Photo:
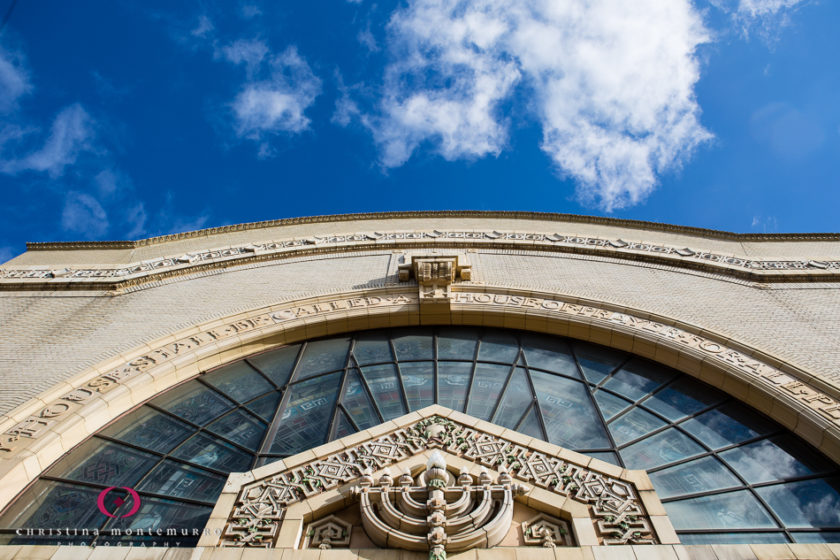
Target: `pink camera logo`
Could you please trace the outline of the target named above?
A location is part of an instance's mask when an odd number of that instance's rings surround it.
[[[128,512],[120,516],[121,518],[133,516],[139,509],[140,505],[140,498],[138,494],[134,489],[127,487],[118,487],[112,486],[101,491],[98,496],[97,502],[97,506],[100,512],[109,517],[114,518],[118,516],[108,511],[105,505],[105,499],[108,493],[116,489],[120,488],[128,492],[132,501],[132,507]],[[119,498],[114,502],[116,508],[124,504],[126,500]]]

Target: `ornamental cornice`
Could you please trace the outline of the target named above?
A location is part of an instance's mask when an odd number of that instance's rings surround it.
[[[447,210],[443,211],[406,211],[359,213],[297,217],[216,227],[131,241],[43,242],[27,242],[27,250],[129,249],[160,244],[174,241],[242,231],[247,231],[293,225],[369,220],[395,219],[466,218],[501,219],[527,219],[556,222],[608,225],[633,229],[696,235],[716,239],[735,241],[840,241],[840,233],[787,233],[777,234],[767,233],[755,234],[751,233],[741,234],[732,232],[638,220],[557,213],[510,211]]]
[[[0,268],[0,290],[77,289],[120,290],[173,277],[238,266],[305,256],[376,250],[465,249],[525,250],[587,255],[636,261],[724,275],[753,282],[804,282],[837,281],[840,277],[840,260],[797,260],[757,259],[687,247],[603,237],[544,233],[489,230],[435,230],[425,231],[362,232],[309,237],[254,243],[196,251],[148,260],[118,267]]]

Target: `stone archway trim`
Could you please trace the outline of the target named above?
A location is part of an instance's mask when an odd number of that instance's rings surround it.
[[[840,401],[835,390],[819,379],[754,349],[686,324],[638,311],[558,295],[463,284],[453,285],[450,311],[426,312],[419,303],[416,287],[393,288],[336,294],[273,305],[192,327],[116,357],[82,373],[21,406],[0,421],[0,508],[4,506],[54,461],[109,422],[161,392],[206,370],[263,350],[316,337],[374,328],[447,324],[512,328],[570,337],[616,348],[675,367],[726,392],[769,415],[840,464]]]

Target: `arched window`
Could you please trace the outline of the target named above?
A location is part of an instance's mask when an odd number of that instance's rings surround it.
[[[567,339],[499,329],[440,327],[368,331],[305,342],[262,353],[202,374],[150,400],[101,430],[51,466],[0,515],[1,542],[35,544],[157,540],[161,537],[124,533],[141,528],[176,529],[182,546],[195,544],[229,472],[245,471],[436,403],[630,469],[646,469],[683,543],[800,542],[840,541],[840,483],[836,465],[773,421],[723,393],[677,371],[609,348]],[[140,507],[133,515],[123,517],[135,504],[125,487],[138,494]],[[112,529],[121,529],[123,536],[111,536]]]

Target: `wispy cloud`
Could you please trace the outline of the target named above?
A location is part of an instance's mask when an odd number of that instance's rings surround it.
[[[357,40],[364,48],[370,52],[377,52],[379,49],[375,38],[369,26],[357,34]]]
[[[22,55],[19,53],[8,51],[0,47],[0,114],[8,113],[17,109],[18,105],[18,100],[32,89],[30,81],[29,73],[23,62]]]
[[[8,261],[16,255],[15,250],[14,252],[11,246],[2,246],[0,249],[0,265]]]
[[[206,209],[193,216],[184,215],[183,208],[176,206],[175,195],[171,190],[165,194],[163,204],[154,212],[150,221],[149,232],[150,235],[163,235],[201,229],[205,227],[210,219],[211,215],[210,211]]]
[[[211,19],[207,15],[203,14],[197,18],[195,26],[190,31],[190,36],[198,38],[205,38],[215,30],[215,27]]]
[[[146,225],[148,216],[143,202],[138,202],[133,205],[124,208],[125,218],[125,223],[127,227],[125,234],[125,238],[132,240],[141,237],[146,231]]]
[[[115,168],[101,170],[93,179],[92,191],[107,210],[113,223],[116,236],[122,238],[133,239],[141,236],[146,233],[147,219],[148,218],[144,202],[138,199],[133,182],[128,175]]]
[[[215,58],[222,58],[234,64],[244,64],[249,77],[253,76],[259,69],[264,59],[269,55],[270,51],[268,47],[264,41],[257,39],[240,39],[220,48],[215,54]]]
[[[740,14],[751,17],[759,17],[776,15],[786,10],[794,7],[803,2],[803,0],[739,0],[737,10]]]
[[[826,138],[826,134],[818,117],[804,113],[789,104],[778,102],[773,102],[754,111],[750,118],[750,130],[755,141],[769,148],[773,155],[787,161],[796,162],[803,160],[815,153],[822,147]]]
[[[730,15],[735,25],[744,36],[748,36],[754,32],[765,39],[774,40],[779,30],[790,23],[790,14],[806,4],[806,0],[710,0],[711,4]]]
[[[86,239],[99,239],[108,231],[109,223],[106,211],[96,198],[86,193],[71,191],[66,194],[61,219],[61,225],[64,230],[78,235]]]
[[[577,180],[579,197],[609,210],[638,203],[654,189],[661,174],[680,166],[699,144],[712,137],[699,122],[700,110],[692,90],[700,75],[695,49],[709,39],[700,17],[689,0],[642,0],[630,3],[620,0],[512,2],[508,0],[413,0],[393,15],[389,25],[389,49],[392,61],[385,70],[383,94],[377,112],[360,116],[380,147],[382,164],[387,167],[403,165],[420,145],[429,144],[447,160],[498,155],[507,145],[509,125],[502,109],[502,103],[517,103],[530,109],[541,122],[543,130],[542,148],[552,159],[560,172]]]
[[[260,155],[264,157],[271,154],[270,137],[282,133],[298,133],[309,128],[310,120],[304,113],[312,104],[321,91],[321,81],[293,46],[283,52],[267,59],[267,75],[265,79],[246,82],[231,104],[231,108],[235,123],[235,132],[238,137],[256,142],[260,145]]]
[[[754,215],[752,219],[751,226],[752,230],[759,230],[763,233],[774,233],[778,231],[778,219],[774,216],[768,216]]]
[[[240,17],[247,20],[252,19],[263,14],[262,10],[259,6],[251,4],[246,4],[241,6],[240,11]]]
[[[54,119],[49,134],[41,148],[26,155],[18,158],[6,159],[0,163],[0,171],[13,175],[26,171],[45,172],[54,178],[61,176],[67,166],[74,164],[81,153],[88,151],[97,151],[94,144],[95,132],[95,122],[80,104],[73,104],[61,110]]]

